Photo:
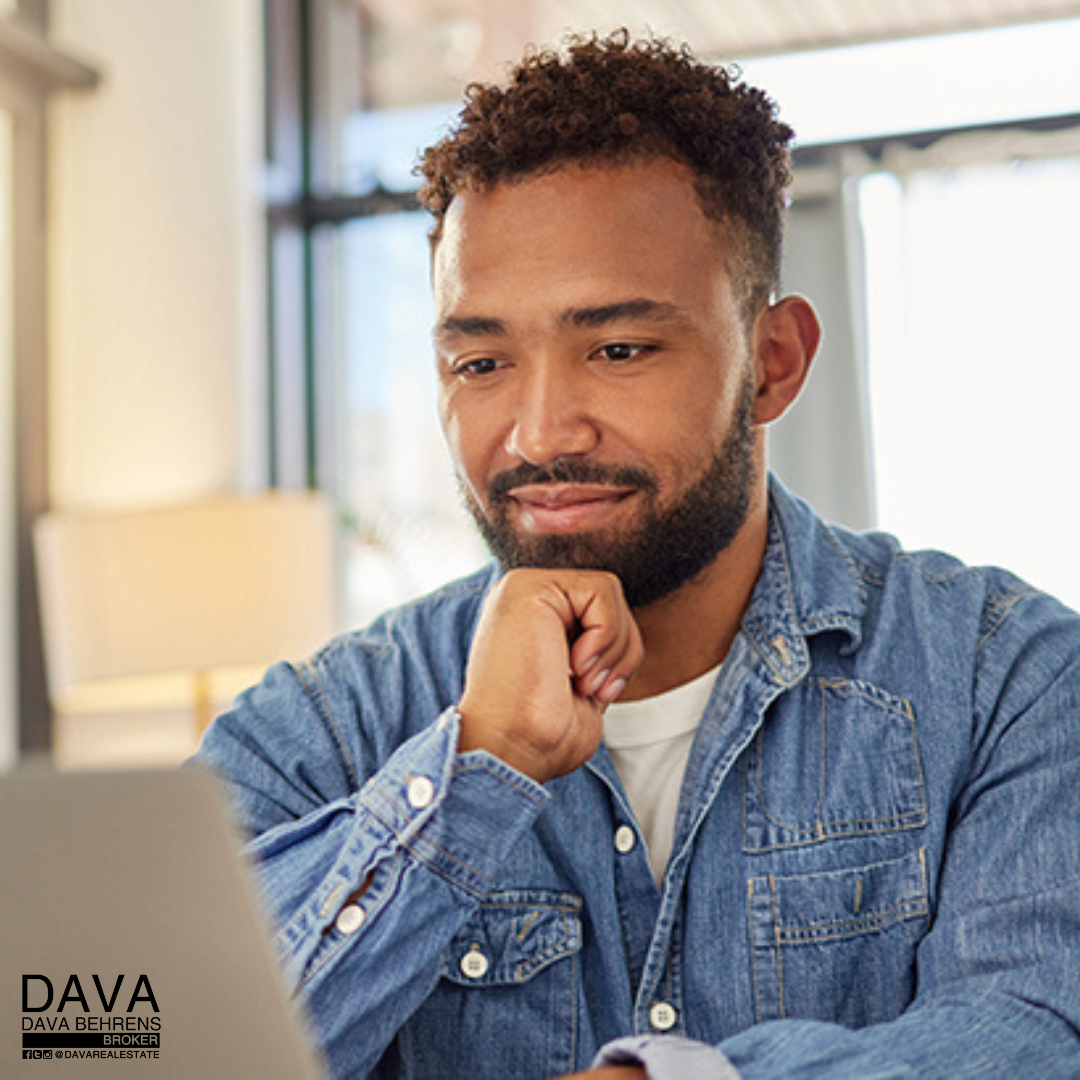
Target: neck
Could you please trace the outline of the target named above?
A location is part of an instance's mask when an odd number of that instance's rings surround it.
[[[767,537],[767,500],[763,490],[752,507],[745,523],[730,546],[707,568],[677,591],[634,613],[644,641],[646,660],[620,700],[631,701],[653,696],[684,684],[720,664],[726,656],[737,633],[759,575]]]

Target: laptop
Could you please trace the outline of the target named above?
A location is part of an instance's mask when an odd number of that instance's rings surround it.
[[[194,771],[59,774],[30,769],[0,778],[0,1075],[7,1077],[150,1077],[160,1080],[251,1077],[312,1080],[324,1074],[304,1033],[303,1018],[286,997],[269,941],[269,925],[238,852],[239,844],[213,780]]]

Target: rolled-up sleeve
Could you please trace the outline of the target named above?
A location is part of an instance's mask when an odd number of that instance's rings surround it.
[[[277,932],[276,942],[290,987],[296,991],[332,1070],[339,1075],[363,1075],[373,1068],[393,1037],[434,988],[444,948],[490,888],[497,868],[545,806],[549,796],[543,788],[486,752],[457,753],[459,716],[449,708],[405,742],[354,791],[323,801],[340,780],[327,768],[318,776],[298,776],[286,759],[287,747],[276,744],[273,724],[256,748],[250,738],[257,725],[226,713],[205,740],[196,762],[218,774],[229,789],[242,826],[253,837],[247,847]],[[305,759],[334,760],[334,733],[322,731],[310,717],[295,718],[290,730],[306,732],[307,742]],[[287,695],[293,680],[281,673],[270,681],[284,682]],[[305,708],[302,697],[291,698],[293,708]]]

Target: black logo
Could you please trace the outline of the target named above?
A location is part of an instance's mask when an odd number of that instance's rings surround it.
[[[129,976],[71,975],[60,978],[39,974],[23,974],[22,979],[22,1047],[24,1060],[42,1060],[60,1058],[156,1058],[160,1057],[162,1023],[159,1006],[148,975]]]
[[[44,1012],[51,1006],[54,996],[54,985],[46,975],[32,974],[22,976],[22,1000],[23,1012]],[[71,974],[68,979],[55,1011],[60,1014],[66,1005],[77,1002],[85,1014],[91,1010],[77,974]],[[160,1012],[147,975],[140,974],[130,997],[126,1010],[129,1014],[138,1002],[143,1001],[151,1005],[155,1013]],[[111,995],[107,995],[98,974],[92,974],[92,980],[102,1007],[106,1013],[111,1013],[117,1001],[124,978],[122,974],[117,977],[112,989]],[[30,1004],[31,996],[36,1001],[40,1000],[43,988],[45,995],[43,1004]],[[32,979],[45,985],[31,990]]]

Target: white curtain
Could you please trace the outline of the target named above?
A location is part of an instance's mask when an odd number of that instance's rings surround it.
[[[1075,253],[1080,242],[1080,127],[1035,131],[1012,128],[947,136],[920,150],[898,139],[872,167],[862,156],[837,148],[823,164],[797,175],[788,239],[784,291],[805,294],[817,307],[825,329],[823,346],[803,398],[772,432],[771,459],[778,474],[826,517],[855,527],[879,526],[897,534],[907,547],[939,547],[971,563],[1000,564],[1080,607],[1080,575],[1073,550],[1080,531],[1080,500],[1072,478],[1080,453],[1075,403],[1080,397],[1080,348],[1070,320],[1080,282]]]
[[[1080,339],[1072,330],[1080,277],[1076,256],[1080,240],[1080,127],[1049,132],[1009,131],[956,135],[918,152],[896,145],[884,154],[885,172],[863,183],[863,217],[867,240],[871,403],[874,416],[877,501],[881,523],[910,547],[940,547],[970,562],[1003,565],[1075,606],[1080,606],[1080,572],[1074,551],[1080,531],[1080,494],[1074,478],[1080,450],[1075,404],[1080,396]]]

